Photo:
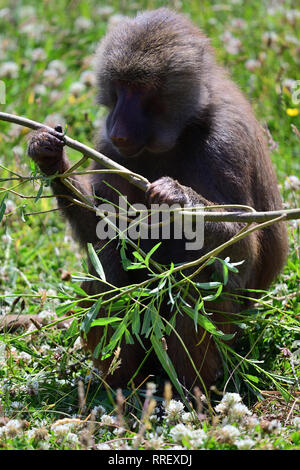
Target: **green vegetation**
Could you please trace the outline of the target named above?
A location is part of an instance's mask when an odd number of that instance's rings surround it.
[[[14,175],[35,175],[36,170],[26,155],[26,129],[0,121],[0,315],[11,313],[39,314],[42,323],[54,323],[64,313],[75,316],[70,326],[64,329],[54,326],[17,334],[1,334],[0,342],[0,448],[9,449],[161,448],[194,449],[300,449],[299,416],[300,304],[299,221],[289,222],[290,249],[289,258],[282,274],[254,308],[238,320],[245,334],[236,352],[220,341],[226,369],[225,378],[218,385],[219,390],[229,392],[221,397],[218,390],[193,391],[187,396],[185,390],[173,388],[182,401],[173,400],[169,388],[160,377],[148,379],[157,382],[157,392],[151,383],[135,384],[138,389],[115,391],[107,388],[83,350],[79,337],[80,329],[87,331],[93,312],[83,320],[86,311],[75,303],[76,296],[81,295],[79,280],[86,272],[84,257],[57,211],[46,180],[22,181]],[[168,6],[189,14],[211,39],[221,63],[225,64],[236,82],[251,101],[258,117],[267,132],[272,158],[278,175],[285,207],[299,208],[300,174],[300,141],[290,125],[300,128],[300,105],[293,100],[300,62],[300,14],[292,0],[283,3],[274,1],[176,1],[101,2],[94,0],[68,2],[0,0],[0,78],[6,86],[6,104],[0,104],[0,110],[48,123],[66,123],[68,135],[91,146],[105,113],[95,105],[93,55],[97,43],[111,23],[119,21],[121,15],[132,14],[141,9]],[[158,315],[138,325],[140,313],[124,295],[117,300],[126,321],[116,321],[116,339],[105,351],[114,357],[112,367],[123,366],[118,363],[118,343],[123,333],[129,343],[139,333],[150,338],[154,349],[175,385],[176,380],[157,335],[169,333],[173,326],[164,324]],[[143,295],[157,308],[163,291],[171,295],[168,280],[172,275],[172,267],[168,275],[160,280],[160,290],[143,289]],[[213,324],[203,324],[204,315],[193,312],[194,319],[219,339]],[[220,296],[223,286],[216,282],[208,292],[202,289],[203,295]],[[149,268],[148,260],[137,253],[134,268]],[[224,268],[224,280],[237,268],[222,260]],[[67,153],[75,163],[80,157],[74,150]],[[129,263],[123,250],[123,263]]]

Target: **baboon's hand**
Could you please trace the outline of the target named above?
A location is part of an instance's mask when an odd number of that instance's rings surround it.
[[[169,205],[178,204],[182,206],[190,201],[186,193],[184,188],[175,180],[170,177],[162,177],[149,185],[146,192],[146,199],[149,205],[154,204],[162,204],[164,203]]]
[[[42,172],[47,175],[51,175],[57,173],[62,173],[67,170],[69,165],[64,150],[65,141],[64,140],[61,126],[57,126],[54,130],[50,131],[46,128],[42,128],[32,133],[28,148],[28,154],[39,166]]]

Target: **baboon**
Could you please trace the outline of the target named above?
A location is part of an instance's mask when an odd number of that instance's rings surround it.
[[[126,18],[105,36],[97,49],[98,102],[108,108],[106,123],[97,144],[99,151],[132,171],[143,175],[151,182],[146,193],[146,202],[188,205],[239,204],[251,206],[258,211],[278,210],[283,207],[263,132],[252,111],[249,103],[221,66],[217,64],[209,39],[186,17],[164,8],[156,10],[140,13],[134,18]],[[239,268],[239,274],[231,276],[226,287],[229,292],[246,289],[267,289],[283,266],[287,255],[287,236],[285,223],[278,223],[261,231],[257,231],[225,250],[221,256],[229,256],[232,262],[246,260]],[[108,282],[118,287],[145,280],[143,270],[124,271],[120,258],[118,241],[99,240],[96,235],[96,224],[100,219],[92,212],[58,197],[59,207],[72,226],[80,242],[84,245],[92,243],[99,255]],[[208,386],[215,381],[222,368],[219,353],[213,340],[208,333],[202,342],[203,330],[196,331],[192,319],[178,314],[176,327],[204,381]],[[204,248],[196,252],[186,250],[183,240],[165,240],[155,254],[162,264],[179,263],[196,258],[225,242],[243,228],[245,224],[225,222],[205,222]],[[64,149],[63,135],[59,127],[51,133],[43,128],[34,133],[29,143],[28,152],[46,175],[64,172],[71,167]],[[145,203],[145,194],[117,174],[94,174],[88,179],[73,178],[73,182],[88,198],[99,197],[118,204],[118,194],[113,188],[127,196],[129,203]],[[111,386],[125,386],[144,358],[145,352],[138,343],[121,347],[122,366],[106,379]],[[168,352],[180,380],[189,388],[195,383],[196,374],[176,336],[172,334],[167,338]],[[222,312],[233,314],[241,311],[249,305],[225,300],[214,305],[216,311],[210,318],[222,323]],[[93,327],[88,334],[88,347],[92,352],[99,342],[102,334],[101,327]],[[71,194],[58,177],[51,182],[54,194]],[[90,294],[99,292],[103,287],[100,282],[85,282],[82,288]],[[209,266],[199,274],[198,281],[209,281],[217,266]],[[145,377],[150,373],[155,373],[155,361],[147,360],[141,370]],[[105,375],[110,360],[101,360],[101,355],[93,362]],[[141,247],[147,253],[158,240],[141,240]],[[231,323],[224,321],[220,328],[226,333],[235,331]],[[170,308],[166,303],[161,306],[161,315],[170,318]],[[93,164],[93,169],[101,169],[100,164]]]

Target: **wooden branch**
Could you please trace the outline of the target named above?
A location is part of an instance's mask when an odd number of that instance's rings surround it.
[[[176,212],[186,216],[196,216],[203,217],[205,221],[250,223],[254,222],[261,223],[274,220],[280,217],[280,220],[292,220],[300,218],[300,208],[265,212],[257,212],[253,209],[247,207],[248,213],[245,206],[229,205],[224,206],[212,206],[199,208],[195,210],[191,208],[186,209],[182,209]],[[83,154],[83,158],[64,174],[60,175],[62,180],[66,185],[70,186],[70,182],[66,178],[72,175],[72,170],[77,169],[88,157],[104,166],[108,171],[115,172],[143,191],[147,189],[149,182],[146,178],[130,171],[126,168],[93,149],[67,136],[64,136],[65,144]],[[0,120],[13,123],[36,130],[42,128],[53,130],[52,128],[41,123],[22,117],[0,112]],[[88,203],[84,197],[80,197],[77,190],[76,195],[83,202],[85,207],[91,210],[96,210],[95,206]],[[230,207],[238,209],[240,207],[241,211],[221,212],[213,212],[214,209],[219,208],[229,209]],[[76,204],[82,204],[77,199],[68,198]],[[102,172],[107,170],[99,170]],[[93,171],[86,171],[90,173]],[[84,172],[77,172],[81,174]]]
[[[119,170],[121,176],[128,180],[134,185],[145,192],[149,183],[147,179],[130,171],[121,165],[113,161],[99,152],[75,140],[74,140],[67,136],[64,136],[64,138],[66,145],[82,153],[86,157],[90,158],[101,164],[108,169]],[[18,124],[24,127],[30,128],[36,130],[41,128],[45,128],[53,132],[52,128],[43,124],[26,118],[13,115],[6,113],[0,112],[0,120]]]

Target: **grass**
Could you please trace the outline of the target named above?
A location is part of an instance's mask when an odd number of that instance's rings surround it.
[[[205,397],[194,392],[193,412],[186,397],[173,401],[168,387],[157,377],[157,392],[150,385],[118,392],[106,388],[84,352],[78,339],[82,315],[74,306],[75,318],[68,329],[49,328],[25,335],[2,334],[0,345],[0,447],[7,449],[47,448],[52,449],[95,448],[268,449],[299,449],[299,363],[300,357],[299,308],[299,222],[289,222],[290,252],[284,271],[254,309],[244,314],[240,324],[246,332],[237,352],[223,351],[229,371],[217,388],[240,395],[219,395],[213,390]],[[122,2],[112,1],[105,4],[94,1],[54,2],[7,2],[0,0],[0,78],[6,84],[6,104],[0,105],[0,110],[26,116],[30,119],[67,122],[69,136],[91,146],[105,112],[96,106],[93,84],[92,61],[96,44],[106,30],[108,21],[116,21],[119,14],[134,14],[136,10],[174,4],[193,19],[211,38],[221,62],[227,66],[233,78],[251,101],[260,121],[268,130],[270,148],[286,208],[299,207],[299,181],[300,167],[300,143],[290,124],[300,127],[300,108],[292,99],[292,81],[299,79],[300,18],[289,0],[279,7],[268,2],[238,2],[188,1],[177,2],[139,1],[132,10]],[[84,257],[58,213],[51,210],[57,206],[52,198],[25,199],[12,194],[7,188],[29,196],[39,195],[40,182],[4,181],[0,193],[0,210],[6,208],[0,227],[0,313],[38,314],[48,322],[56,319],[79,291],[76,275],[84,270]],[[0,150],[1,178],[10,178],[13,172],[29,176],[33,170],[26,155],[26,129],[0,122]],[[219,412],[214,408],[223,396],[224,403]],[[68,153],[74,162],[79,158],[75,151]],[[248,409],[241,407],[239,396],[243,397]],[[124,302],[125,318],[131,314]],[[44,188],[43,195],[51,194],[49,188]],[[227,383],[233,370],[233,378]]]

